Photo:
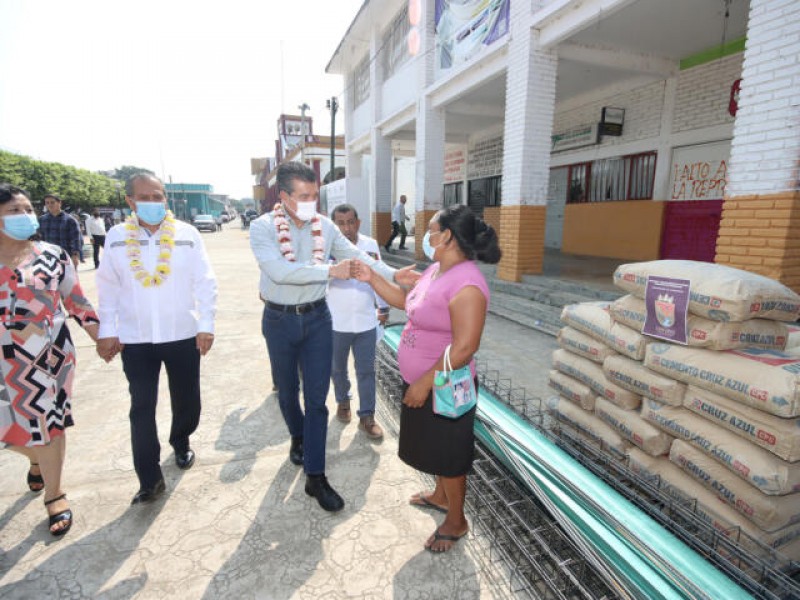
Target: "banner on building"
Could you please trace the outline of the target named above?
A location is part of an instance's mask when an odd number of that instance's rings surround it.
[[[551,136],[551,151],[554,152],[578,148],[590,145],[594,145],[598,143],[599,131],[599,126],[596,124],[589,124],[573,128],[569,130],[557,133]]]
[[[509,25],[509,10],[510,0],[436,0],[435,8],[437,69],[446,70],[468,61],[482,49],[508,33]]]

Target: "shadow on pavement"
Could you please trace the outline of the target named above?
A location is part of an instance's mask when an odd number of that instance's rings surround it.
[[[254,520],[235,551],[212,579],[202,598],[208,599],[250,597],[255,591],[260,598],[288,598],[305,585],[326,555],[323,545],[337,527],[358,513],[365,505],[365,495],[373,473],[379,462],[379,457],[374,448],[353,442],[341,452],[327,453],[326,472],[333,487],[342,494],[346,504],[342,512],[333,514],[324,512],[304,491],[305,477],[302,470],[285,459],[268,488]],[[338,448],[343,427],[329,427],[327,448]],[[280,421],[287,442],[288,438],[277,403],[266,412]],[[241,469],[232,468],[231,473],[238,474]]]
[[[51,537],[44,526],[38,527],[14,550],[28,548],[46,538],[66,545],[62,549],[28,572],[24,579],[0,586],[0,598],[13,599],[76,597],[125,599],[132,598],[143,588],[147,581],[147,576],[143,574],[119,582],[110,589],[101,591],[107,581],[115,575],[121,567],[137,549],[142,539],[161,513],[171,494],[182,478],[182,472],[165,476],[169,481],[164,496],[152,504],[128,507],[119,517],[102,527],[79,539],[69,538],[79,533],[73,529],[61,541]],[[70,574],[69,580],[60,579],[66,573]]]

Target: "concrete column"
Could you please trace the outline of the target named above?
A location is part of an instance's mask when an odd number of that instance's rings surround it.
[[[421,241],[430,219],[443,205],[444,162],[445,150],[445,117],[443,111],[434,107],[429,97],[423,94],[417,102],[416,127],[415,204],[414,208],[415,238],[415,256],[419,259],[424,258]],[[422,4],[423,13],[420,26],[421,42],[419,54],[421,58],[418,74],[419,88],[424,90],[434,81],[435,67],[435,54],[433,50],[435,43],[435,0],[425,0]]]
[[[509,43],[504,134],[502,204],[499,217],[500,222],[499,237],[503,257],[497,268],[497,277],[511,281],[520,281],[523,273],[540,273],[543,267],[545,223],[550,159],[550,142],[553,124],[557,62],[555,51],[537,49],[538,33],[527,28],[524,16],[530,8],[523,2],[511,4],[511,18],[512,36]]]
[[[370,78],[372,110],[372,126],[370,134],[372,165],[369,176],[370,216],[374,223],[371,228],[374,237],[382,243],[388,239],[391,230],[390,219],[392,204],[392,157],[391,140],[383,136],[381,130],[374,125],[382,120],[382,92],[384,80],[383,60],[379,58],[371,62],[370,69]],[[382,46],[381,32],[376,30],[372,34],[370,56],[378,56]]]
[[[797,92],[800,75],[800,10],[794,2],[768,0],[751,0],[738,109],[735,119],[728,183],[717,245],[716,262],[759,273],[780,281],[800,292],[800,103]]]

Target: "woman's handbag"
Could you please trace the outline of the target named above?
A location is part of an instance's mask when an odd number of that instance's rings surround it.
[[[458,418],[471,410],[477,403],[477,393],[469,364],[453,371],[450,359],[450,345],[448,345],[444,354],[443,365],[444,371],[435,371],[433,393],[433,410],[435,414],[453,419]]]

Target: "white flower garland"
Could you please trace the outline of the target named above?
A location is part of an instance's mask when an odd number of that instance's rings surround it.
[[[274,206],[274,223],[276,228],[279,245],[281,253],[289,262],[296,262],[296,255],[292,243],[288,220],[282,204],[279,203]],[[325,264],[324,239],[322,235],[322,225],[319,215],[315,214],[311,221],[313,249],[312,252],[314,264]]]
[[[170,261],[174,246],[175,224],[174,214],[167,210],[167,214],[161,225],[160,248],[155,269],[152,274],[145,270],[141,257],[141,246],[139,238],[140,228],[137,215],[133,213],[127,218],[125,223],[126,237],[125,242],[127,247],[126,251],[129,259],[129,267],[133,273],[136,280],[140,282],[144,287],[155,287],[161,285],[168,277],[171,272]]]

